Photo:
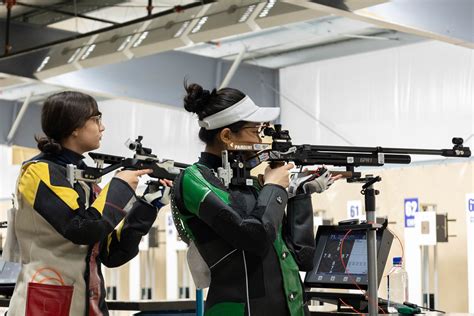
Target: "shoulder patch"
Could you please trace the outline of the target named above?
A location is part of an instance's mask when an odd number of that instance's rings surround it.
[[[35,202],[38,189],[40,183],[44,183],[57,197],[65,203],[73,210],[77,210],[79,207],[78,201],[79,195],[74,189],[69,186],[66,179],[52,179],[52,177],[59,177],[60,175],[52,170],[50,165],[45,162],[42,161],[38,162],[29,163],[23,166],[21,173],[19,185],[19,191],[30,205],[33,206]],[[52,183],[61,183],[64,185],[54,185]]]
[[[182,194],[184,202],[185,207],[191,212],[198,215],[200,205],[204,200],[207,195],[212,192],[218,196],[224,203],[229,204],[229,194],[227,191],[212,184],[210,180],[206,179],[203,175],[199,167],[196,164],[189,167],[184,171],[182,179]]]

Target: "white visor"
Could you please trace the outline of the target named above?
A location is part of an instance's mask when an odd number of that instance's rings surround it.
[[[246,96],[240,101],[232,106],[198,121],[200,127],[203,127],[207,130],[211,130],[223,127],[241,121],[262,123],[266,122],[270,122],[276,119],[280,113],[280,108],[270,107],[260,107],[256,105],[250,97]]]

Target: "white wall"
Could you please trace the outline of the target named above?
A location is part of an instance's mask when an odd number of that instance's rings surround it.
[[[356,145],[401,147],[438,148],[450,147],[452,137],[457,136],[466,138],[474,132],[474,51],[464,48],[438,42],[424,42],[416,44],[317,62],[287,68],[280,70],[280,89],[282,93]],[[281,123],[291,131],[295,143],[305,143],[348,145],[284,98],[281,98]]]
[[[16,180],[19,170],[20,165],[12,165],[12,149],[10,146],[0,145],[0,200],[9,200],[11,197],[14,190],[16,184]]]
[[[467,138],[474,134],[474,50],[437,42],[424,42],[416,44],[327,60],[285,68],[280,71],[281,108],[281,122],[284,128],[290,130],[294,143],[395,147],[410,148],[450,148],[452,136]],[[453,206],[465,204],[465,193],[471,193],[474,186],[474,175],[471,169],[466,173],[462,172],[470,162],[461,165],[453,164],[452,171],[445,176],[448,185],[436,174],[423,173],[404,184],[396,175],[408,173],[399,169],[391,171],[375,170],[376,174],[389,174],[376,188],[386,188],[378,199],[379,205],[378,215],[389,215],[392,220],[397,219],[396,229],[403,232],[403,198],[430,196],[423,203],[441,204],[442,198],[451,202],[443,210],[455,216],[460,209]],[[448,265],[449,269],[440,269],[440,284],[449,284],[446,291],[440,289],[441,308],[446,308],[450,311],[467,311],[467,284],[459,281],[467,279],[467,266],[474,265],[466,256],[447,256],[442,254],[438,262]],[[314,208],[322,208],[333,214],[344,214],[347,191],[356,189],[355,194],[347,199],[363,198],[358,194],[360,186],[335,185],[326,196],[335,198],[330,201],[319,198]],[[411,297],[419,303],[421,282],[421,266],[418,247],[405,247],[405,253],[409,267]],[[460,238],[452,240],[448,245],[458,242],[454,248],[464,255],[466,250],[474,245],[462,232],[465,225],[455,230]],[[449,283],[454,266],[461,279],[453,283]],[[349,141],[345,141],[316,121],[320,120]],[[441,159],[435,156],[414,157],[414,159]],[[472,137],[465,145],[474,147],[474,142]],[[451,293],[461,292],[464,296],[452,297]],[[437,166],[442,164],[428,166],[438,173]],[[409,170],[425,170],[423,165]],[[456,219],[464,223],[464,208],[461,218]],[[472,298],[469,303],[471,312],[474,305]],[[459,178],[455,178],[455,172],[461,172]],[[469,284],[470,290],[474,289],[474,284]],[[447,248],[445,243],[440,248]],[[456,196],[456,192],[464,193]]]
[[[145,147],[150,147],[159,158],[169,158],[181,162],[191,163],[197,161],[198,156],[204,145],[198,139],[198,133],[199,129],[196,117],[180,108],[167,106],[161,106],[153,105],[131,101],[119,100],[108,100],[99,102],[100,111],[103,113],[103,122],[106,128],[101,146],[100,151],[112,154],[131,156],[132,152],[126,148],[124,144],[127,139],[134,139],[139,135],[145,136],[143,142]]]

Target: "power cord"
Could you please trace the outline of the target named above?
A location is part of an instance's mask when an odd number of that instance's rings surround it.
[[[430,308],[417,305],[418,304],[411,303],[406,301],[406,302],[403,303],[403,305],[413,308],[418,308],[426,310],[433,311],[445,314],[446,312],[443,311]]]

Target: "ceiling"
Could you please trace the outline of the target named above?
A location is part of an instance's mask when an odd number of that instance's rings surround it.
[[[148,0],[103,0],[99,1],[85,0],[68,1],[48,0],[24,0],[16,2],[12,9],[11,18],[13,22],[19,22],[51,27],[74,32],[85,33],[118,23],[122,23],[148,15],[147,7],[148,5]],[[182,6],[197,1],[187,0],[152,0],[153,7],[151,12],[155,13],[170,9],[176,6]],[[6,19],[7,13],[6,6],[0,6],[0,19]]]
[[[73,51],[82,48],[81,54],[85,54],[86,48],[94,50],[99,43],[104,47],[103,51],[115,52],[119,48],[107,44],[118,39],[128,46],[124,51],[124,55],[117,58],[108,58],[104,52],[102,60],[88,64],[86,59],[77,69],[102,63],[123,61],[134,56],[150,55],[162,51],[176,49],[190,53],[214,58],[233,59],[244,48],[246,52],[245,60],[250,63],[258,59],[340,42],[351,39],[354,45],[359,40],[393,41],[400,38],[383,29],[367,23],[339,17],[327,13],[305,8],[300,5],[273,0],[266,1],[250,0],[197,1],[181,0],[157,0],[151,1],[153,5],[152,16],[147,19],[149,13],[147,9],[148,1],[144,0],[121,1],[117,0],[97,1],[84,0],[68,1],[34,0],[26,2],[19,1],[12,9],[12,20],[27,26],[35,25],[35,31],[42,27],[45,31],[32,38],[37,40],[53,30],[67,31],[71,38],[79,38],[77,34],[86,33],[80,39],[71,41],[71,45],[58,46],[60,55],[67,51]],[[343,7],[351,10],[355,10],[382,3],[388,0],[340,0],[334,1],[318,0],[319,3],[329,3],[336,8]],[[153,32],[158,33],[155,38],[156,45],[129,45],[130,40],[139,41],[141,37],[150,36],[145,42],[151,40]],[[24,33],[32,33],[21,29],[10,41],[15,43],[12,48],[18,48]],[[171,27],[180,23],[188,29],[183,36],[176,36],[180,31]],[[272,68],[284,67],[286,63],[278,62],[263,65]],[[183,10],[177,9],[192,4],[207,3],[209,4]],[[57,35],[58,41],[48,41],[56,43],[67,41],[67,35]],[[0,17],[5,17],[6,9],[4,5],[0,9]],[[169,28],[174,32],[164,36],[158,32],[165,32]],[[46,52],[38,58],[43,58],[55,52]],[[40,45],[36,43],[32,47],[44,47],[47,43]],[[69,64],[71,55],[63,58]],[[183,11],[191,11],[191,14],[183,15]],[[35,68],[42,69],[40,61]],[[88,38],[87,34],[99,34]],[[228,21],[240,17],[239,21]],[[29,51],[21,48],[18,52]],[[34,42],[25,38],[24,42]]]
[[[300,7],[281,1],[236,0],[210,1],[172,0],[153,0],[153,14],[158,14],[156,19],[144,20],[148,15],[148,0],[135,0],[125,1],[113,0],[95,1],[87,0],[65,1],[39,0],[26,0],[17,2],[12,11],[12,20],[19,24],[31,26],[44,31],[53,30],[67,31],[71,34],[84,34],[77,45],[84,48],[81,54],[94,43],[112,41],[115,36],[125,37],[131,31],[136,38],[144,34],[143,30],[154,31],[153,27],[167,29],[169,22],[158,24],[168,16],[158,16],[162,12],[179,12],[179,7],[195,4],[208,3],[203,13],[198,13],[202,6],[195,6],[191,19],[202,14],[209,17],[223,15],[220,19],[213,22],[211,18],[199,31],[194,32],[203,18],[195,22],[195,26],[178,43],[171,41],[168,46],[163,46],[163,41],[157,36],[157,41],[162,47],[158,49],[152,45],[141,45],[145,48],[128,45],[128,51],[121,54],[105,54],[71,63],[47,75],[49,76],[110,63],[126,62],[130,58],[153,54],[160,50],[179,50],[192,54],[232,61],[244,50],[243,62],[275,69],[312,61],[408,44],[422,40],[421,37],[407,34],[376,26],[370,23],[315,10]],[[26,80],[17,74],[6,71],[0,65],[0,72],[4,73],[0,79],[0,84],[4,91],[9,87],[18,91],[19,86],[32,84],[31,79]],[[318,3],[329,3],[337,8],[343,7],[353,10],[385,2],[386,0],[343,0],[334,1],[318,0]],[[226,25],[226,13],[232,13],[241,6],[243,8],[253,8],[246,22]],[[6,6],[0,6],[0,18],[6,18]],[[45,54],[33,57],[40,61],[45,59]],[[129,25],[122,28],[114,28],[123,23]],[[60,48],[61,55],[68,48]],[[246,13],[244,9],[240,14],[244,17]],[[41,64],[36,63],[35,70]]]
[[[189,53],[228,60],[234,60],[241,51],[245,51],[243,59],[246,63],[277,69],[298,64],[373,50],[408,44],[423,40],[417,36],[377,27],[368,23],[335,16],[327,16],[319,18],[280,26],[255,32],[233,36],[210,42],[205,42],[179,49]]]

